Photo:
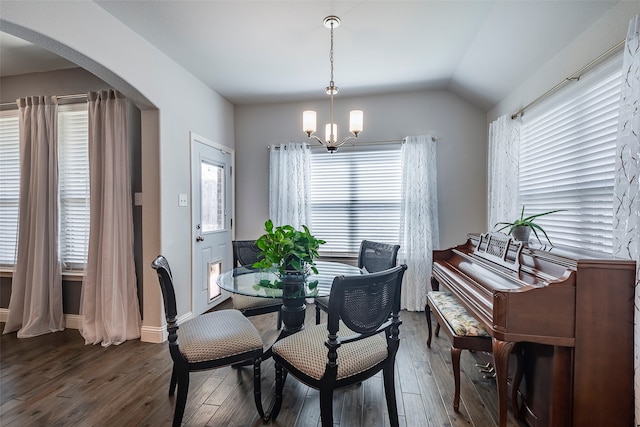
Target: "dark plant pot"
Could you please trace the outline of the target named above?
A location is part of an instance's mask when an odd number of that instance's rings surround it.
[[[526,244],[527,242],[528,244],[530,236],[531,228],[528,226],[517,226],[512,230],[511,234],[513,238]]]

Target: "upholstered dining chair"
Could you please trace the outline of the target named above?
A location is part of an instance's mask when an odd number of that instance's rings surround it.
[[[282,322],[280,312],[283,302],[281,298],[265,298],[248,296],[237,294],[232,295],[233,307],[241,312],[248,317],[268,313],[277,312],[277,329],[281,330]],[[251,266],[259,260],[260,249],[256,245],[255,240],[237,240],[232,242],[233,250],[233,266]]]
[[[394,366],[396,353],[399,345],[399,327],[401,323],[399,317],[402,280],[406,264],[381,272],[355,276],[338,276],[333,280],[328,309],[328,323],[313,326],[279,340],[272,347],[276,371],[276,399],[270,419],[276,419],[282,403],[284,382],[287,376],[284,371],[311,387],[319,390],[322,427],[333,427],[333,390],[361,382],[382,370],[388,412],[391,426],[399,426],[394,383]]]
[[[174,395],[176,387],[178,392],[172,426],[177,427],[181,425],[188,393],[190,372],[206,370],[249,362],[253,363],[254,395],[256,407],[260,416],[265,418],[261,400],[261,381],[260,366],[263,353],[263,344],[261,336],[251,322],[237,310],[229,309],[205,313],[178,325],[177,320],[176,298],[169,264],[164,256],[158,256],[152,263],[152,267],[157,273],[163,296],[167,325],[169,348],[173,363],[169,392],[170,396]],[[178,330],[180,330],[180,340],[178,340]]]
[[[358,259],[358,267],[369,273],[379,272],[396,266],[397,262],[397,256],[400,246],[365,240],[361,242]],[[315,298],[316,320],[316,324],[320,324],[321,310],[327,312],[329,296]]]

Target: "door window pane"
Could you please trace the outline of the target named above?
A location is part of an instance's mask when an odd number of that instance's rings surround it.
[[[211,163],[206,160],[201,160],[201,210],[202,232],[205,233],[222,230],[224,229],[225,195],[224,166]]]

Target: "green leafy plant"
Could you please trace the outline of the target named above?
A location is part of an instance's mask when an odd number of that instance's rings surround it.
[[[256,245],[261,250],[260,260],[253,265],[253,267],[266,269],[275,267],[278,271],[281,278],[289,272],[295,272],[304,274],[309,269],[317,274],[317,269],[313,260],[319,256],[318,252],[320,245],[326,243],[324,240],[318,239],[313,236],[307,226],[303,225],[303,230],[297,230],[293,227],[289,225],[274,227],[272,220],[270,219],[265,222],[265,233],[256,240]]]
[[[531,229],[538,240],[541,244],[541,241],[538,235],[537,231],[541,231],[550,244],[551,242],[547,234],[543,228],[538,224],[533,222],[535,219],[542,216],[558,212],[563,211],[562,209],[549,211],[528,216],[524,217],[525,206],[523,205],[520,217],[512,222],[499,222],[494,225],[494,227],[503,226],[496,231],[501,231],[507,228],[509,228],[508,234],[510,234],[518,227],[528,227]]]

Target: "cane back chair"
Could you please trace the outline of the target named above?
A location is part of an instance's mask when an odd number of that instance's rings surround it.
[[[276,370],[276,399],[270,419],[276,419],[282,403],[284,383],[287,376],[285,371],[307,385],[319,390],[322,427],[333,427],[333,390],[358,383],[382,371],[388,412],[391,426],[399,426],[394,383],[394,366],[396,353],[399,345],[399,327],[401,323],[399,317],[402,280],[406,264],[381,272],[355,276],[338,276],[333,280],[328,309],[328,323],[313,326],[279,340],[272,347]]]

